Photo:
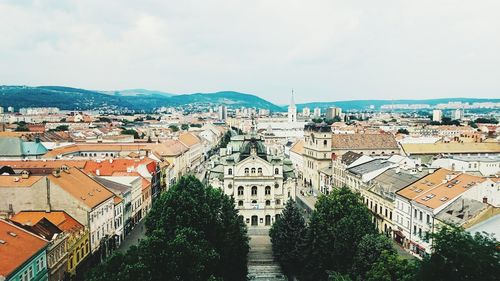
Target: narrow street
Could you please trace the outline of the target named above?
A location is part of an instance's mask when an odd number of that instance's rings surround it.
[[[130,247],[134,245],[138,245],[139,241],[145,237],[145,235],[146,229],[144,224],[145,220],[146,219],[142,219],[132,230],[124,239],[122,243],[117,250],[118,251],[122,253],[126,253],[126,252]]]

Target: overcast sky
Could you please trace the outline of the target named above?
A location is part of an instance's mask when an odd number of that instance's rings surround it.
[[[209,92],[231,90],[255,94],[276,103],[289,103],[291,88],[295,89],[296,102],[343,100],[454,97],[500,97],[500,0],[482,0],[355,1],[235,0],[215,1],[205,0],[146,0],[136,1],[70,0],[34,1],[16,0],[8,1],[0,0],[0,84],[47,85],[60,85],[100,90],[143,88],[174,93]]]

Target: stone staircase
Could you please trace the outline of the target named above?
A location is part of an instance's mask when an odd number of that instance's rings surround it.
[[[272,248],[267,229],[256,229],[250,230],[249,228],[250,244],[250,249],[248,257],[248,279],[253,280],[262,281],[266,280],[273,281],[283,281],[288,279],[283,275],[279,266],[274,260],[272,254]]]

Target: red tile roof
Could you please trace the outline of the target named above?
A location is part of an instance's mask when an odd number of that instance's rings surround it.
[[[87,161],[83,169],[87,173],[91,174],[96,175],[98,169],[100,176],[110,176],[117,172],[125,172],[129,171],[129,168],[136,168],[141,165],[145,165],[150,173],[154,172],[156,165],[155,161],[149,158],[145,158],[141,160],[137,159],[121,159],[107,160],[98,162],[94,161]]]
[[[22,211],[12,217],[11,220],[25,225],[34,225],[44,218],[48,220],[53,224],[63,231],[68,232],[80,231],[84,226],[64,211],[52,211],[48,212],[44,211]]]
[[[13,224],[0,219],[0,239],[4,243],[0,242],[0,276],[8,277],[11,274],[28,260],[35,255],[42,249],[47,246],[48,242],[40,237],[30,233]]]

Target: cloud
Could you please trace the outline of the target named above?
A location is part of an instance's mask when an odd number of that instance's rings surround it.
[[[500,19],[497,15],[500,2],[495,0],[470,1],[432,0],[412,1],[318,1],[276,0],[239,1],[232,0],[208,1],[154,1],[75,1],[15,1],[0,1],[0,84],[63,85],[93,89],[147,88],[179,93],[236,90],[255,94],[278,103],[288,103],[291,88],[295,89],[297,101],[363,99],[425,98],[463,96],[472,97],[497,97],[500,86]]]

